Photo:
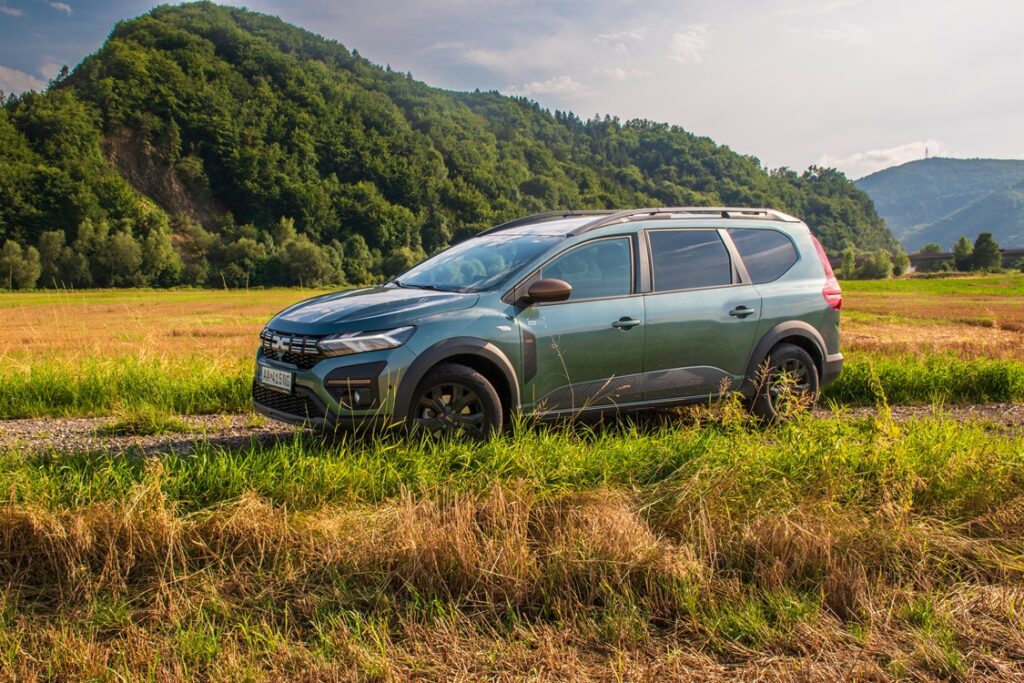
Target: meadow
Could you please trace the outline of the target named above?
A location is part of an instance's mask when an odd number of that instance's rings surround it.
[[[318,291],[291,289],[249,290],[185,290],[169,291],[123,290],[0,294],[0,309],[6,323],[0,331],[0,419],[54,416],[105,415],[149,409],[180,414],[248,411],[252,364],[259,330],[275,312]],[[847,364],[841,379],[827,390],[824,398],[846,405],[874,405],[882,392],[892,403],[956,403],[1024,400],[1024,275],[1012,274],[972,278],[844,283],[846,301],[842,326]]]
[[[1022,275],[947,280],[845,283],[843,331],[849,366],[825,400],[829,410],[768,429],[751,424],[735,400],[658,422],[545,427],[526,424],[486,444],[417,442],[389,434],[325,438],[299,432],[274,440],[225,445],[201,440],[190,455],[6,449],[0,462],[0,680],[629,680],[1005,680],[1024,679],[1024,435],[1019,426],[952,418],[941,403],[1024,400]],[[197,291],[0,295],[7,324],[0,333],[0,400],[5,416],[117,415],[149,408],[161,415],[246,410],[254,340],[265,319],[309,290]],[[895,421],[889,407],[905,403],[936,404],[921,417]]]

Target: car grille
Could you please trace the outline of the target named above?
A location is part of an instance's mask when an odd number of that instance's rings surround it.
[[[302,418],[316,418],[323,417],[323,411],[317,403],[305,394],[287,394],[264,387],[254,383],[252,393],[254,402],[280,412]]]
[[[301,369],[309,369],[313,367],[324,358],[317,347],[317,343],[323,336],[295,335],[280,333],[265,327],[260,334],[262,348],[264,355],[268,359],[293,365]]]

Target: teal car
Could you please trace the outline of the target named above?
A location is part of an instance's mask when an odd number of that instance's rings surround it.
[[[753,412],[770,421],[778,415],[781,377],[790,389],[813,397],[842,370],[838,321],[843,295],[822,248],[803,221],[770,209],[661,208],[611,212],[556,212],[531,216],[499,225],[431,257],[383,285],[323,295],[297,304],[276,315],[262,332],[252,393],[256,410],[276,420],[323,429],[393,421],[437,435],[458,433],[481,439],[502,429],[518,414],[554,419],[708,402],[727,388],[744,393]]]

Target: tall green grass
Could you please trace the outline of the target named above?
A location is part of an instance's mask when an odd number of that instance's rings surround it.
[[[847,405],[874,405],[884,398],[890,405],[905,405],[939,403],[951,403],[1018,402],[1024,400],[1024,361],[982,358],[964,359],[945,354],[890,356],[878,354],[851,354],[839,378],[825,389],[822,396],[825,400]]]
[[[529,429],[485,443],[421,443],[379,436],[367,441],[330,441],[303,434],[280,443],[227,448],[201,443],[195,455],[135,458],[103,453],[0,456],[5,502],[0,516],[0,678],[67,680],[438,680],[529,677],[538,667],[560,680],[658,680],[757,678],[782,663],[802,680],[923,680],[970,680],[974,672],[1005,671],[1015,681],[1024,634],[1020,621],[1024,511],[1024,436],[936,416],[898,424],[884,418],[819,420],[805,417],[769,430],[754,428],[728,408],[710,422],[646,430],[625,425],[609,429]]]
[[[218,362],[205,358],[154,359],[127,357],[89,359],[75,362],[43,361],[24,366],[9,365],[0,371],[0,419],[33,417],[110,415],[122,409],[152,408],[178,414],[201,414],[244,411],[250,409],[251,363],[232,359]]]
[[[216,362],[201,358],[160,359],[92,359],[76,363],[44,361],[25,367],[11,365],[0,370],[0,419],[36,417],[110,415],[126,409],[154,409],[176,414],[239,413],[249,409],[252,366],[248,361],[227,360]],[[1024,362],[992,359],[961,359],[945,354],[895,356],[850,353],[841,377],[825,390],[822,398],[846,405],[875,405],[883,394],[890,404],[1009,402],[1024,400]]]
[[[187,511],[215,507],[250,493],[292,510],[356,503],[377,504],[411,491],[447,490],[479,492],[510,481],[547,496],[610,486],[638,490],[684,481],[699,481],[704,492],[734,510],[785,510],[807,497],[825,497],[847,507],[896,501],[913,511],[953,518],[967,517],[1024,492],[1024,435],[993,436],[983,425],[942,418],[941,410],[936,417],[900,425],[873,419],[815,419],[808,416],[769,430],[747,428],[738,422],[642,427],[628,422],[605,428],[526,427],[482,445],[466,442],[421,442],[385,435],[331,438],[300,432],[280,441],[227,448],[200,439],[191,455],[162,455],[156,471],[143,459],[113,453],[37,454],[10,453],[0,458],[0,479],[5,482],[4,494],[13,502],[57,509],[129,499],[136,487],[158,486],[167,498]]]

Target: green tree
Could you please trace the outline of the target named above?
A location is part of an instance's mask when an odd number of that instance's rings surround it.
[[[170,233],[162,229],[152,229],[141,243],[141,267],[142,275],[152,284],[165,287],[175,285],[181,282],[183,266],[181,258],[173,246]]]
[[[976,239],[973,249],[972,261],[975,270],[979,271],[994,270],[998,270],[1001,266],[1001,255],[998,243],[995,241],[991,232],[981,232]]]
[[[954,264],[957,270],[965,272],[970,270],[974,267],[973,256],[973,246],[966,236],[962,236],[953,246],[952,251]]]
[[[39,239],[39,250],[41,266],[41,271],[39,283],[43,287],[59,287],[63,280],[61,272],[61,258],[65,245],[66,237],[64,231],[46,231],[41,233]]]
[[[95,255],[94,260],[101,274],[100,282],[116,287],[129,286],[138,286],[145,283],[145,279],[141,271],[143,260],[143,253],[141,245],[128,231],[122,229],[108,236],[103,247]]]
[[[849,245],[843,250],[841,263],[839,269],[838,277],[841,279],[853,279],[857,277],[857,250],[853,245]]]
[[[342,264],[347,281],[354,284],[368,284],[374,281],[372,271],[374,263],[371,251],[362,236],[358,234],[354,234],[344,241],[342,249]]]
[[[279,258],[285,273],[290,283],[313,287],[335,283],[340,280],[340,273],[332,265],[331,260],[323,248],[316,245],[304,235],[286,242],[281,248]]]
[[[416,251],[408,247],[399,247],[391,251],[384,260],[383,265],[384,274],[389,277],[400,273],[408,269],[425,258],[425,254],[420,251]]]
[[[0,254],[0,277],[2,277],[2,285],[10,289],[31,289],[35,286],[41,272],[39,253],[36,248],[31,246],[24,248],[13,240],[6,240]]]
[[[899,250],[892,258],[892,263],[893,269],[892,274],[897,277],[907,272],[910,266],[910,260],[907,254],[903,250]]]
[[[930,273],[947,271],[951,269],[952,263],[951,258],[939,258],[920,262],[916,267],[919,272],[926,273]],[[919,253],[926,255],[937,255],[943,253],[943,249],[938,243],[930,243],[923,246]]]
[[[860,267],[859,276],[862,279],[885,279],[891,277],[893,273],[893,265],[891,255],[884,249],[877,249],[869,254],[864,260]]]

